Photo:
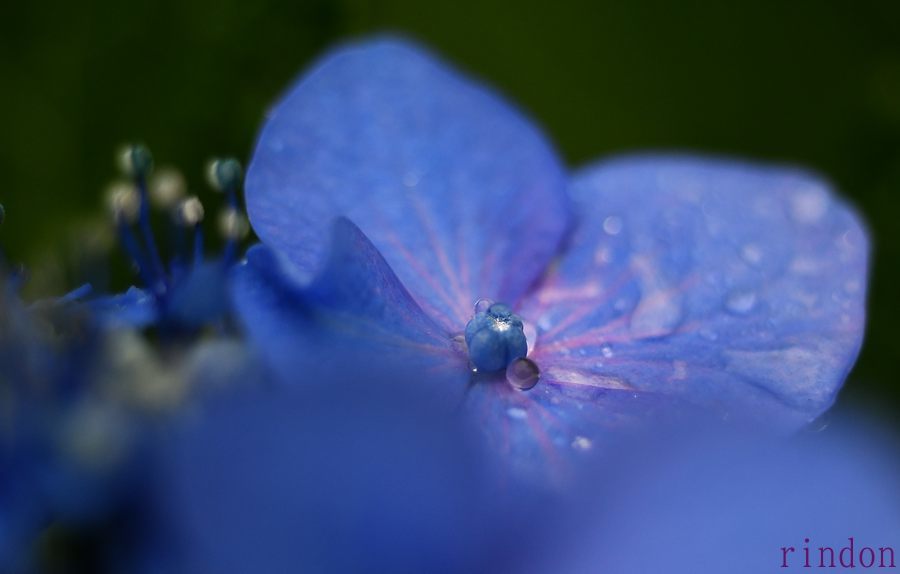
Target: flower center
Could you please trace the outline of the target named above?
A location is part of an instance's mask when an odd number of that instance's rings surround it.
[[[475,308],[475,314],[466,326],[465,337],[470,361],[479,372],[496,372],[505,369],[516,359],[525,357],[528,349],[522,319],[513,313],[507,305],[479,300]]]

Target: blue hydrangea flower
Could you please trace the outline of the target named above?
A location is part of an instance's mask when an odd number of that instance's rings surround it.
[[[416,372],[420,383],[452,396],[482,429],[505,469],[542,474],[601,445],[610,430],[672,411],[709,413],[718,418],[792,430],[816,418],[832,404],[860,349],[864,323],[868,241],[859,217],[816,176],[795,168],[689,156],[653,155],[612,158],[568,173],[539,130],[511,105],[411,43],[381,38],[344,47],[327,55],[291,88],[269,114],[248,169],[245,192],[250,223],[262,241],[235,274],[232,295],[246,330],[282,380],[311,385],[342,365],[368,363]],[[482,299],[502,303],[516,321],[486,327],[525,336],[528,363],[522,363],[518,343],[499,335],[474,340],[475,302]],[[470,362],[514,369],[511,386],[500,373],[472,372]],[[541,377],[532,389],[527,377],[535,366]],[[490,313],[490,304],[481,301],[478,312]]]
[[[42,555],[42,538],[86,535],[107,530],[142,495],[137,486],[148,472],[147,447],[177,414],[204,402],[221,389],[235,390],[244,383],[261,387],[260,370],[243,344],[223,336],[190,344],[173,346],[162,352],[117,318],[115,326],[93,312],[93,305],[81,305],[68,296],[27,305],[18,297],[19,276],[8,276],[0,263],[0,501],[0,570],[14,572],[44,571],[35,563]],[[110,547],[98,549],[98,554],[121,549],[112,532]]]

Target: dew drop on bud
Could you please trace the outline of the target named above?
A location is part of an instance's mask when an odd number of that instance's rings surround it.
[[[474,309],[475,313],[480,313],[485,312],[495,303],[491,299],[485,298],[480,298],[475,302]]]
[[[540,370],[536,363],[528,358],[520,357],[509,364],[506,370],[506,377],[508,382],[514,387],[519,390],[528,390],[534,387],[540,379]]]

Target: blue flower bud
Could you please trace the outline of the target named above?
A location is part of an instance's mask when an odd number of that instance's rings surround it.
[[[139,144],[127,145],[120,151],[119,160],[121,170],[126,176],[137,179],[146,177],[153,171],[153,157],[149,150],[146,146]]]
[[[485,311],[477,312],[466,326],[465,337],[471,363],[481,372],[495,372],[505,369],[513,360],[527,355],[527,343],[521,319],[504,304],[495,303]]]
[[[223,159],[215,159],[208,164],[207,171],[207,179],[210,185],[217,191],[225,191],[230,189],[234,189],[239,185],[242,178],[242,168],[240,163],[234,158],[225,158]]]

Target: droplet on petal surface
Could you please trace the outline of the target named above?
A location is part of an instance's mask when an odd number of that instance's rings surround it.
[[[474,309],[475,313],[487,312],[488,310],[495,302],[488,298],[480,298],[475,302]]]
[[[621,231],[623,227],[623,223],[621,218],[616,216],[610,216],[605,218],[603,225],[604,232],[608,234],[613,236],[618,235]]]
[[[572,448],[576,450],[583,451],[587,451],[591,449],[593,445],[591,440],[586,437],[582,436],[576,436],[573,440],[571,444]]]
[[[519,390],[528,390],[534,387],[540,379],[540,370],[535,362],[527,358],[523,357],[517,359],[510,363],[506,370],[506,377],[508,382],[514,387]]]
[[[738,291],[730,294],[726,301],[726,306],[729,312],[740,315],[746,314],[752,311],[756,304],[756,294],[750,291]]]

